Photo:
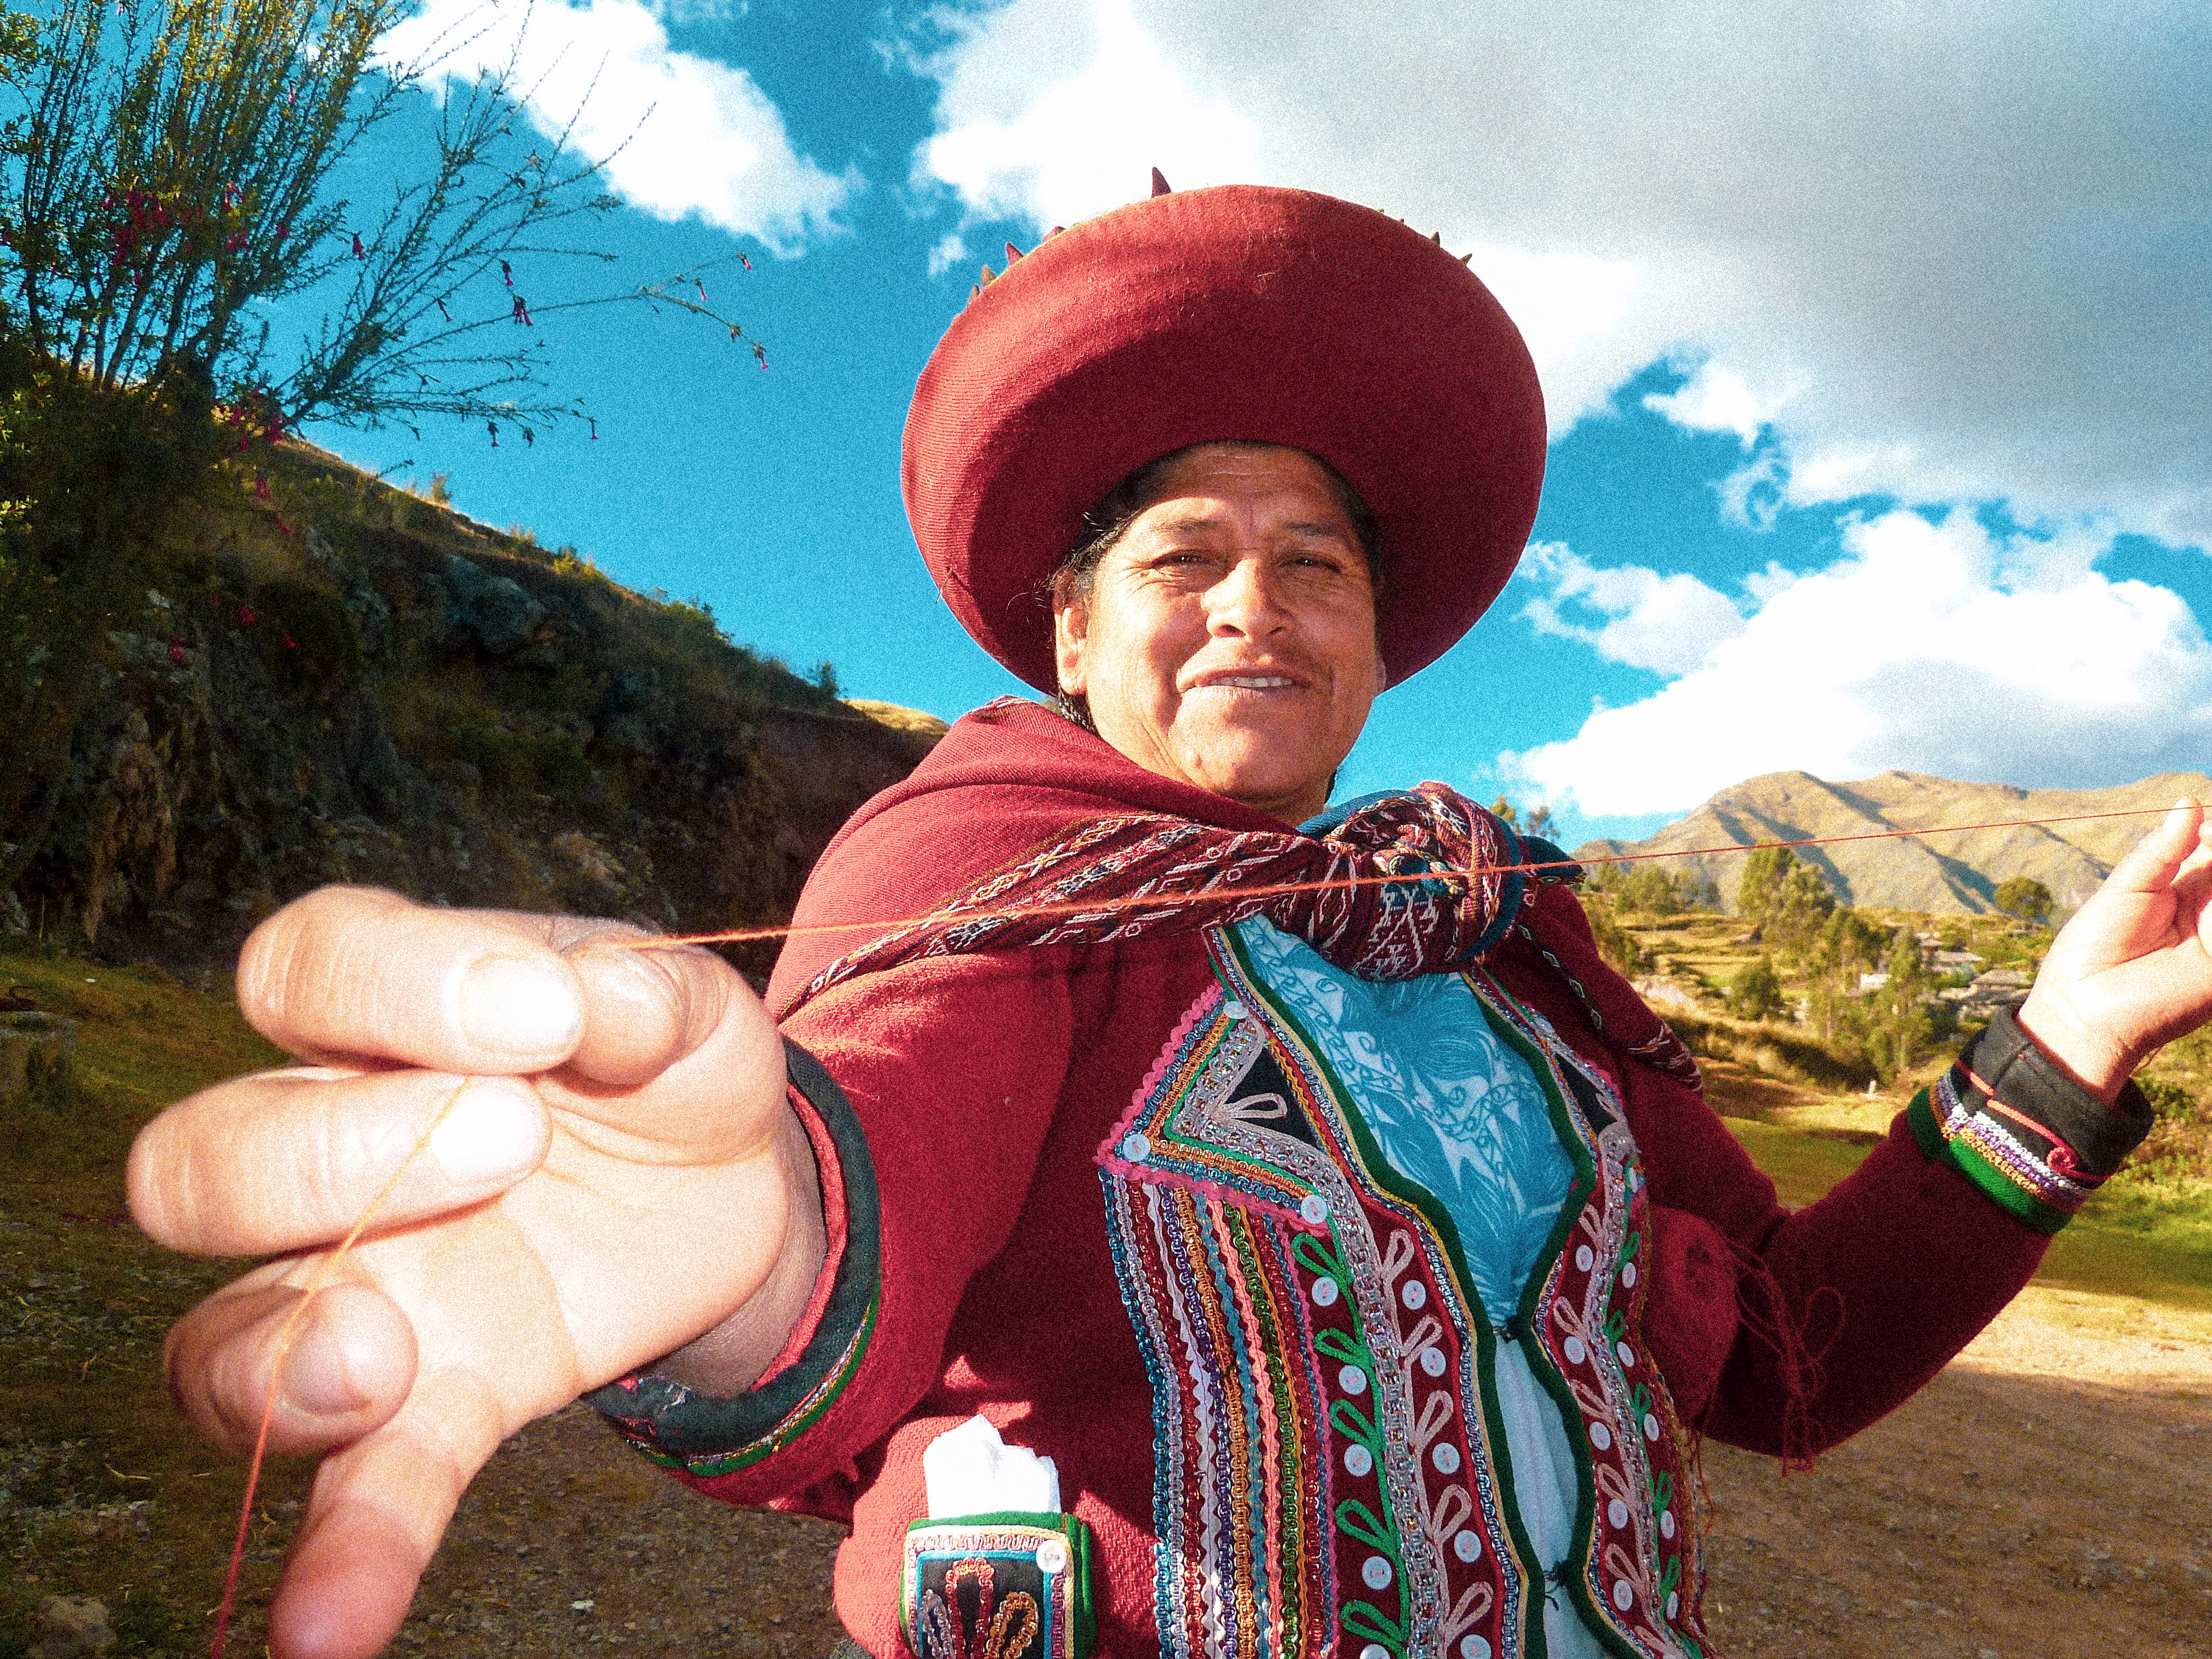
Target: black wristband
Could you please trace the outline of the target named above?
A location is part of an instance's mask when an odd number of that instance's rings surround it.
[[[2070,1148],[2081,1174],[2099,1177],[2109,1176],[2149,1133],[2156,1114],[2141,1089],[2130,1080],[2123,1088],[2117,1102],[2110,1107],[2065,1073],[2019,1024],[2014,1011],[2001,1011],[1962,1053],[1960,1062],[1978,1090],[2013,1111],[2027,1117]]]
[[[610,1383],[583,1396],[652,1460],[705,1478],[731,1473],[780,1450],[817,1419],[848,1383],[864,1353],[878,1306],[881,1277],[879,1193],[865,1134],[849,1101],[818,1060],[786,1037],[787,1076],[827,1130],[837,1156],[846,1219],[846,1239],[821,1319],[799,1358],[769,1382],[737,1396],[702,1395],[669,1378],[647,1374]]]

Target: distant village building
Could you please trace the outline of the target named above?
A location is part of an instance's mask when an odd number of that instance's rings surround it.
[[[2025,1002],[2033,981],[2033,975],[2022,969],[1996,969],[1980,974],[1967,986],[1944,988],[1937,994],[1955,1007],[1961,1019],[1986,1019],[2006,1009],[2015,1008]]]

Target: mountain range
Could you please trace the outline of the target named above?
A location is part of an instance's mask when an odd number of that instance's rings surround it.
[[[1662,867],[1710,878],[1732,910],[1743,860],[1734,849],[1772,842],[1828,841],[1794,850],[1819,870],[1844,902],[1857,907],[1958,914],[1990,913],[1996,886],[2015,875],[2041,880],[2062,910],[2081,903],[2155,819],[2154,811],[2184,795],[2212,801],[2212,776],[2175,771],[2106,789],[2028,789],[1893,770],[1860,781],[1831,783],[1799,770],[1763,775],[1723,789],[1688,815],[1641,842],[1595,839],[1576,850],[1584,860],[1625,854],[1672,854]]]

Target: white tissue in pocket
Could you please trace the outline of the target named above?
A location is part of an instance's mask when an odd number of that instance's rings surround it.
[[[925,1449],[922,1456],[929,1518],[933,1521],[1001,1511],[1059,1513],[1061,1508],[1057,1473],[1053,1461],[1023,1447],[1006,1445],[994,1426],[979,1414],[937,1437]]]

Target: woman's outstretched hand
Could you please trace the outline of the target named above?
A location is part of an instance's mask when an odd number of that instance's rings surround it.
[[[783,1049],[764,1008],[731,968],[706,951],[592,949],[592,941],[639,937],[623,925],[424,908],[380,890],[331,888],[288,906],[255,932],[240,958],[239,1002],[257,1029],[307,1063],[222,1083],[169,1109],[138,1137],[128,1172],[133,1215],[153,1237],[179,1250],[227,1255],[285,1254],[209,1299],[178,1324],[167,1351],[172,1390],[201,1431],[233,1450],[250,1449],[273,1385],[272,1450],[326,1454],[270,1616],[277,1659],[361,1659],[394,1634],[462,1491],[503,1437],[586,1390],[676,1351],[684,1379],[726,1393],[747,1386],[782,1344],[804,1308],[823,1257],[820,1192],[805,1131],[786,1105]],[[372,1224],[307,1310],[279,1376],[276,1345],[321,1256],[374,1206]]]
[[[2212,1014],[2212,830],[2202,804],[2183,801],[2128,854],[2055,939],[2020,1018],[2024,1030],[2083,1084],[2110,1103],[2137,1066],[2160,1047],[2205,1022]]]

